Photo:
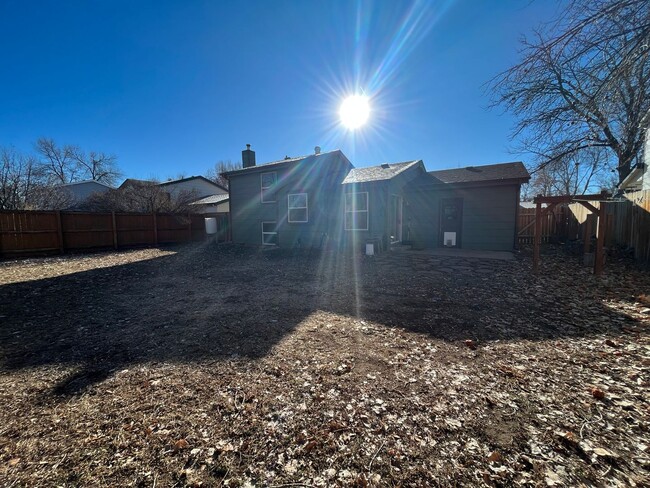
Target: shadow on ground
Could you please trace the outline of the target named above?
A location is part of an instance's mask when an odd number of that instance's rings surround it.
[[[604,306],[603,298],[628,299],[579,268],[564,271],[561,262],[539,279],[531,276],[528,261],[507,262],[435,256],[418,253],[388,253],[372,258],[331,253],[314,253],[303,251],[259,251],[231,245],[180,246],[177,253],[150,260],[34,281],[0,286],[0,370],[8,371],[46,365],[83,365],[79,372],[59,383],[54,392],[61,395],[75,394],[108,377],[114,371],[142,362],[184,362],[263,357],[312,313],[322,310],[423,334],[445,341],[472,339],[481,343],[499,340],[544,340],[616,330],[634,321]]]

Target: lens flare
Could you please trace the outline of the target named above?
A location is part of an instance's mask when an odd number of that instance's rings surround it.
[[[356,129],[364,125],[368,120],[370,113],[370,106],[368,97],[364,95],[352,95],[345,99],[341,105],[339,112],[340,118],[343,125],[350,129]]]

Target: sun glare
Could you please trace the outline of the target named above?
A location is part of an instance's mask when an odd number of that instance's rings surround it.
[[[343,125],[350,129],[356,129],[364,125],[368,120],[370,113],[370,107],[368,97],[363,95],[352,95],[345,99],[341,105],[339,112],[341,121]]]

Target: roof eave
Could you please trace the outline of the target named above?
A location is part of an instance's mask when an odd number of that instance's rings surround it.
[[[333,155],[338,152],[347,162],[351,164],[339,148],[328,152],[316,154],[311,154],[304,156],[285,160],[273,161],[253,166],[247,168],[243,168],[222,173],[222,176],[228,179],[232,176],[237,176],[243,174],[248,174],[266,170],[273,171],[273,169],[286,165],[298,163],[302,162],[311,157],[315,157],[319,158],[328,159],[327,156]]]
[[[644,174],[645,167],[645,163],[638,163],[623,180],[619,183],[618,188],[622,189],[626,189],[630,184],[632,182],[637,179]]]
[[[447,188],[452,187],[464,187],[462,188],[485,186],[501,186],[517,184],[521,185],[529,181],[530,177],[520,178],[496,179],[488,180],[458,182],[450,182],[434,181],[424,182],[416,186],[424,188],[431,187],[439,188],[443,187]]]

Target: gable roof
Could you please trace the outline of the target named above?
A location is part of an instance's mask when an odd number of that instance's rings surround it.
[[[229,194],[218,194],[216,195],[211,195],[200,199],[191,203],[191,205],[202,205],[215,204],[222,203],[229,200]]]
[[[145,180],[130,178],[126,178],[119,187],[120,189],[129,186],[150,186],[159,184],[155,181],[151,180]]]
[[[200,175],[198,176],[192,176],[184,178],[173,180],[166,181],[160,184],[160,186],[165,186],[184,182],[194,180],[201,180],[227,191],[227,189],[221,185],[205,177]]]
[[[422,161],[420,160],[414,160],[414,161],[395,163],[385,163],[380,165],[360,168],[353,168],[348,174],[341,184],[359,183],[375,181],[387,180],[391,179],[409,168],[416,165]]]
[[[222,175],[226,177],[235,176],[242,174],[269,169],[273,169],[294,163],[309,160],[313,160],[314,163],[321,163],[329,160],[336,155],[340,156],[349,162],[349,161],[342,151],[337,149],[328,152],[324,152],[317,154],[311,154],[303,156],[290,158],[286,158],[282,160],[259,164],[251,167],[234,170],[223,173]]]
[[[86,184],[99,185],[105,187],[109,189],[113,189],[113,187],[102,182],[95,180],[85,180],[83,181],[77,181],[69,183],[58,185],[60,187],[68,187],[78,185]]]
[[[452,184],[459,183],[468,183],[507,180],[520,180],[527,181],[531,177],[522,162],[510,162],[480,166],[469,166],[464,168],[432,171],[427,173],[436,179],[438,183]]]

